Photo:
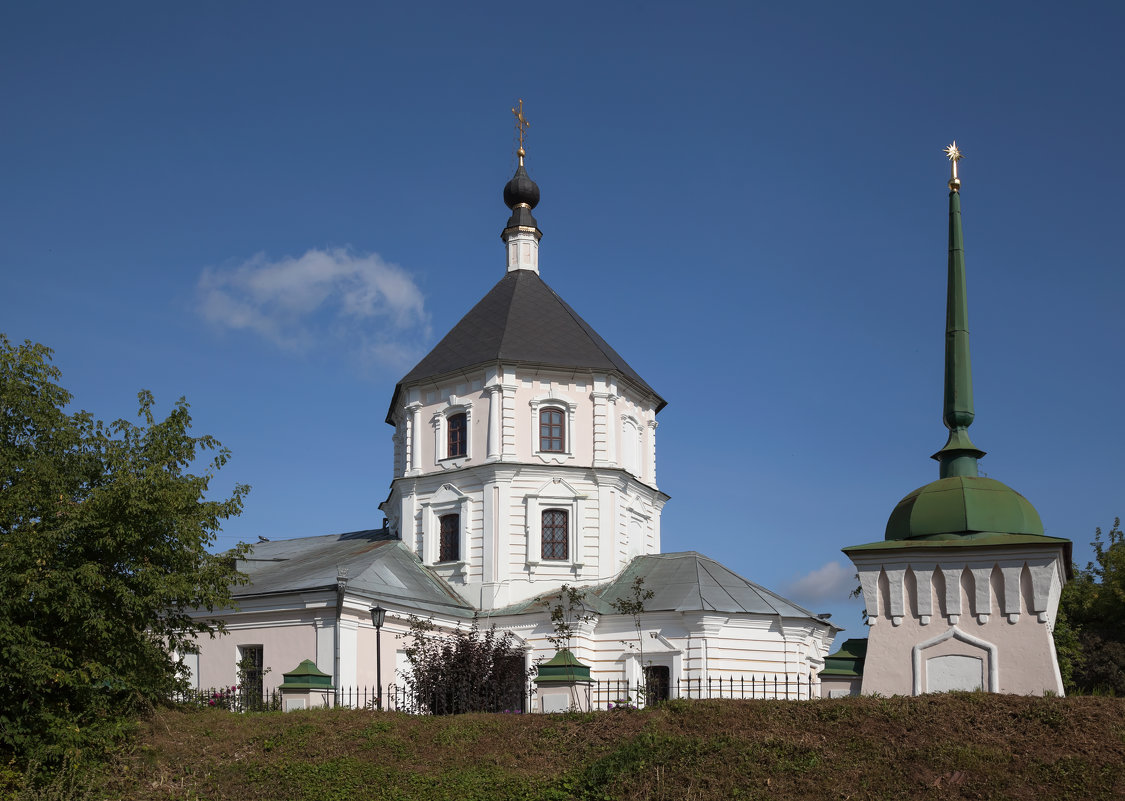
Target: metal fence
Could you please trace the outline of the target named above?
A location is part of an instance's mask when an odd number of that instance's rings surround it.
[[[819,688],[810,675],[765,674],[731,677],[686,678],[671,682],[650,682],[646,684],[621,680],[605,680],[594,682],[589,691],[593,709],[608,709],[624,706],[641,707],[676,698],[695,699],[790,700],[806,700],[819,697]]]
[[[603,680],[592,682],[582,693],[588,692],[588,709],[603,710],[625,708],[640,708],[675,698],[693,699],[806,700],[819,697],[819,689],[812,676],[774,674],[730,677],[686,678],[675,681],[632,682],[625,680]],[[383,693],[382,705],[384,709],[415,714],[453,714],[468,712],[522,713],[536,711],[534,682],[530,682],[523,687],[498,688],[495,692],[480,693],[479,688],[472,692],[454,687],[440,697],[422,698],[405,684],[390,684]],[[282,695],[279,690],[248,691],[238,687],[186,691],[170,699],[176,703],[226,709],[237,712],[279,711],[283,709]],[[324,705],[374,710],[379,707],[377,687],[371,685],[342,687],[327,691],[323,695]]]

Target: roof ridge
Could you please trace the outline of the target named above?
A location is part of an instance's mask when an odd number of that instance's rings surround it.
[[[505,278],[509,276],[514,276],[512,282],[514,284],[513,289],[509,296],[504,313],[503,327],[499,342],[498,357],[504,354],[508,337],[511,331],[509,324],[515,303],[515,299],[522,275],[529,272],[525,270],[516,270],[509,273]]]
[[[702,571],[715,582],[716,586],[723,591],[734,604],[741,606],[739,602],[726,588],[719,580],[718,578],[711,573],[703,563],[703,558],[697,558],[697,577],[698,575],[698,571]],[[770,604],[771,608],[776,612],[777,610]],[[727,570],[736,576],[738,575],[732,573],[734,572]],[[743,577],[739,576],[737,577],[741,579]]]

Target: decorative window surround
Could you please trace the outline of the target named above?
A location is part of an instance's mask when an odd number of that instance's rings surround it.
[[[574,422],[577,405],[570,401],[551,395],[541,395],[530,400],[533,454],[546,463],[563,464],[573,458]],[[559,452],[541,450],[540,429],[540,410],[550,407],[557,408],[563,412],[563,450]]]
[[[551,568],[564,568],[577,574],[584,565],[582,561],[580,529],[582,506],[587,497],[580,494],[568,483],[557,477],[542,486],[537,492],[526,496],[527,565],[530,573]],[[559,509],[567,512],[568,538],[568,558],[564,560],[542,560],[542,514],[549,509]]]
[[[985,651],[988,655],[988,692],[999,693],[999,680],[998,647],[991,643],[962,631],[954,626],[942,634],[914,646],[912,650],[913,674],[913,695],[919,695],[924,692],[922,678],[922,651],[951,639],[956,639]]]
[[[435,413],[431,421],[435,434],[435,461],[442,470],[458,469],[471,459],[473,453],[472,430],[472,402],[451,394],[445,406]],[[449,456],[448,449],[449,418],[457,414],[465,414],[465,454],[460,456]]]
[[[425,565],[443,568],[452,568],[452,573],[464,576],[466,568],[465,556],[468,552],[468,528],[471,517],[471,497],[449,484],[444,484],[427,502],[422,504],[422,560]],[[459,543],[458,552],[461,558],[456,561],[439,562],[440,534],[440,517],[452,514],[459,515]]]

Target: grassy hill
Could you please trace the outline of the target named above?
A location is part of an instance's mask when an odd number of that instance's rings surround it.
[[[674,701],[649,710],[557,715],[470,715],[438,718],[343,710],[241,715],[218,711],[162,710],[153,716],[112,769],[98,779],[93,798],[278,800],[541,799],[1008,799],[1125,798],[1125,700],[1104,697],[1032,698],[975,694],[951,694],[910,698],[856,698],[802,702],[746,701]]]

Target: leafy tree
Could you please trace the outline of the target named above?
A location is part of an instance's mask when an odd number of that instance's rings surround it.
[[[524,649],[515,642],[512,632],[498,633],[494,625],[482,633],[475,617],[469,629],[457,629],[449,633],[439,631],[431,621],[413,617],[407,636],[411,642],[404,650],[409,663],[409,672],[403,677],[411,710],[436,714],[457,714],[471,712],[523,711],[523,702],[530,672],[525,666]]]
[[[247,487],[238,485],[226,500],[206,500],[209,482],[230,456],[212,436],[191,437],[189,406],[182,398],[164,421],[155,419],[151,393],[139,392],[139,426],[122,419],[107,425],[83,411],[66,413],[72,395],[56,383],[60,376],[47,347],[29,342],[16,346],[0,333],[0,749],[22,759],[58,761],[63,753],[107,742],[123,730],[127,717],[165,698],[180,685],[179,664],[172,652],[193,652],[195,635],[222,631],[222,622],[197,620],[190,611],[231,605],[230,585],[241,581],[233,560],[242,550],[220,556],[208,552],[223,520],[239,514]],[[202,452],[214,452],[200,476],[188,472]]]
[[[641,616],[645,613],[645,602],[654,597],[654,591],[644,588],[644,577],[638,575],[630,587],[630,595],[614,599],[611,603],[611,606],[617,614],[631,616],[637,635],[637,645],[640,661],[643,667],[644,663],[642,628]],[[622,643],[633,649],[633,643],[623,640]]]
[[[565,649],[570,650],[572,639],[580,624],[594,620],[596,615],[588,611],[584,599],[584,593],[576,588],[567,584],[562,584],[555,602],[550,608],[554,636],[548,636],[547,640],[558,650]]]
[[[1125,538],[1120,525],[1120,518],[1116,518],[1108,533],[1104,535],[1100,526],[1096,529],[1093,544],[1096,559],[1083,570],[1076,570],[1074,579],[1064,587],[1060,603],[1060,619],[1055,628],[1055,641],[1065,679],[1069,670],[1068,691],[1099,692],[1125,695]]]

